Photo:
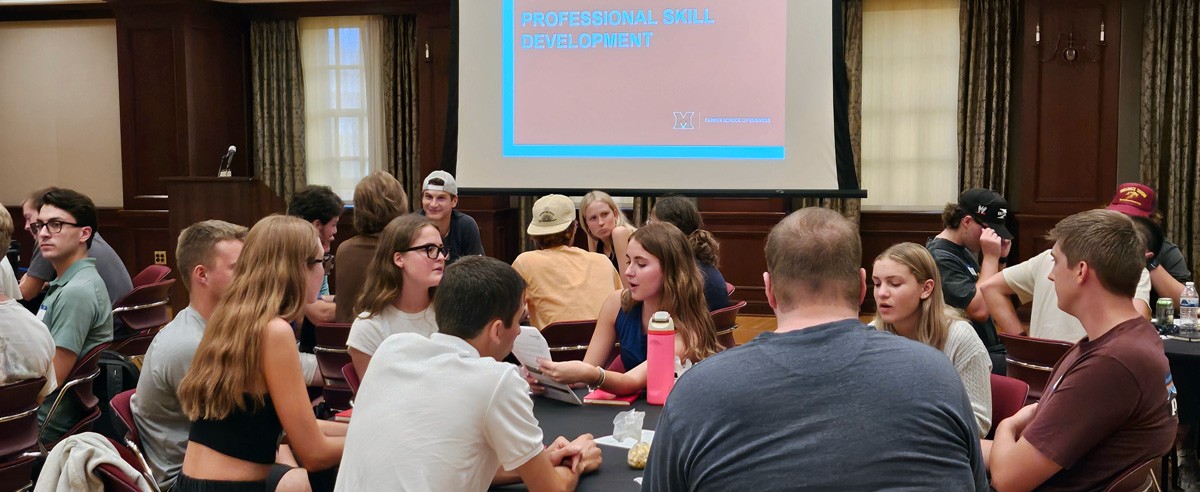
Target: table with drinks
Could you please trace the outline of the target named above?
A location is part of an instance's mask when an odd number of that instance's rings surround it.
[[[1197,424],[1200,420],[1200,379],[1200,335],[1197,321],[1197,294],[1193,283],[1188,281],[1180,297],[1179,318],[1175,317],[1173,300],[1169,298],[1160,298],[1156,303],[1154,322],[1160,333],[1176,390],[1181,424]]]

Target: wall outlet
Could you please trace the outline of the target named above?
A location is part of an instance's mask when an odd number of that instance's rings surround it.
[[[167,255],[166,251],[154,251],[154,263],[158,265],[166,265],[167,261]]]

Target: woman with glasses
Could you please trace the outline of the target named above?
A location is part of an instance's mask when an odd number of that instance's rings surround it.
[[[417,333],[427,337],[438,331],[432,304],[434,290],[441,280],[448,252],[443,243],[441,234],[432,221],[421,215],[411,214],[393,219],[384,229],[373,257],[368,265],[363,289],[355,303],[356,312],[360,313],[353,323],[347,340],[348,350],[355,369],[360,377],[364,376],[372,356],[380,344],[388,337],[397,333]]]
[[[231,283],[214,310],[189,369],[177,390],[182,408],[192,422],[181,474],[171,489],[179,492],[307,490],[331,490],[330,473],[304,474],[331,469],[339,463],[343,452],[346,424],[316,420],[301,371],[295,336],[290,322],[300,317],[306,304],[316,299],[324,275],[322,264],[323,251],[315,226],[296,217],[273,215],[259,221],[248,233]],[[279,448],[280,438],[286,432],[287,448]],[[305,467],[296,469],[297,459]]]

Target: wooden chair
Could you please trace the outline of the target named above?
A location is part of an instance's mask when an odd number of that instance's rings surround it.
[[[717,332],[718,342],[726,348],[731,348],[737,345],[733,335],[738,326],[737,321],[737,316],[740,310],[747,305],[747,301],[741,301],[736,304],[710,313],[713,319]]]
[[[45,453],[65,437],[90,430],[92,426],[100,417],[99,399],[95,395],[93,389],[93,382],[101,372],[98,366],[98,361],[100,353],[109,347],[109,343],[101,343],[82,356],[75,365],[67,376],[63,385],[59,387],[57,395],[45,419],[38,432],[38,439],[41,450]],[[61,403],[70,392],[81,404],[84,413],[80,420],[71,428],[56,440],[47,444],[43,442],[42,437],[47,427]]]
[[[999,422],[1012,416],[1024,406],[1028,395],[1029,385],[1023,381],[1010,377],[990,374],[992,410],[991,428],[987,434],[987,438],[991,439]]]
[[[169,298],[170,289],[176,281],[171,279],[138,286],[114,303],[113,313],[114,323],[114,339],[112,350],[126,357],[144,355],[159,328],[171,321]]]
[[[551,356],[554,361],[583,360],[589,345],[596,326],[596,320],[569,321],[551,323],[541,330],[541,334],[547,341],[550,348]]]
[[[0,386],[0,490],[26,490],[32,486],[32,473],[36,457],[39,453],[29,453],[37,447],[37,412],[39,408],[37,396],[46,383],[44,376]]]
[[[345,365],[352,362],[347,350],[346,342],[350,331],[351,323],[321,323],[315,325],[315,333],[316,345],[312,348],[317,360],[319,370],[325,383],[322,394],[327,405],[332,409],[340,411],[351,408],[350,402],[353,398],[353,391],[345,379],[342,369]]]
[[[1010,335],[1001,333],[999,335],[1007,350],[1006,361],[1007,376],[1022,380],[1029,385],[1029,394],[1026,403],[1032,403],[1038,401],[1042,395],[1054,366],[1074,344],[1061,341]]]
[[[150,265],[137,274],[132,280],[132,284],[134,288],[141,286],[163,281],[172,272],[171,268],[165,265]]]
[[[110,406],[119,419],[126,428],[126,432],[123,438],[125,444],[131,452],[133,460],[127,459],[135,469],[139,469],[147,481],[156,492],[161,490],[155,480],[145,457],[141,450],[140,436],[136,427],[131,407],[131,400],[137,389],[131,389],[118,394],[110,402]],[[123,446],[117,445],[119,451]]]
[[[1161,458],[1154,458],[1124,472],[1104,490],[1107,492],[1161,492],[1155,469],[1161,464]]]

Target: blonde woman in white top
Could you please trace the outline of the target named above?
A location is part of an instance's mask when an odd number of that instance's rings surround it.
[[[441,280],[447,254],[440,232],[430,220],[421,215],[411,214],[395,218],[384,229],[368,269],[363,289],[355,303],[355,311],[361,313],[352,324],[347,343],[353,365],[360,378],[365,377],[371,358],[381,343],[395,333],[417,333],[427,337],[438,331],[432,304],[434,290]]]
[[[872,276],[877,313],[873,325],[879,330],[894,333],[939,349],[949,357],[962,380],[969,397],[981,437],[985,437],[991,426],[991,389],[990,384],[991,362],[987,350],[970,324],[944,302],[938,270],[934,259],[925,247],[914,243],[901,243],[892,246],[877,257],[873,265]]]
[[[626,251],[630,237],[636,229],[620,210],[611,196],[602,191],[593,191],[583,196],[579,204],[579,222],[588,239],[588,251],[605,254],[619,273],[626,271],[629,262]],[[629,288],[628,281],[623,275],[621,278],[624,288]]]

